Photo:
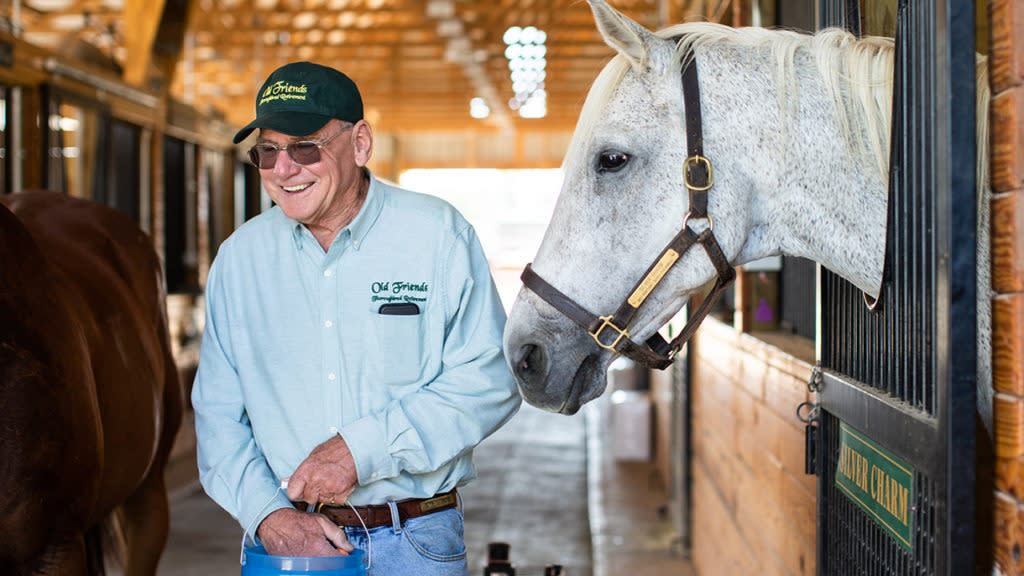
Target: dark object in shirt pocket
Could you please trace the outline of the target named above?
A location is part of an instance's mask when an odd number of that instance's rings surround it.
[[[420,307],[415,303],[389,303],[387,304],[382,304],[379,308],[378,313],[382,315],[416,315],[420,314]]]

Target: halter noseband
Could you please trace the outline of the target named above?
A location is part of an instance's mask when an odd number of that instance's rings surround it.
[[[598,346],[615,354],[622,354],[645,367],[663,369],[669,366],[680,349],[692,336],[726,288],[735,278],[735,272],[725,256],[713,233],[713,221],[707,212],[707,193],[713,185],[713,168],[710,160],[703,155],[702,121],[696,61],[690,53],[682,74],[682,88],[685,106],[688,155],[683,167],[684,182],[689,194],[689,210],[684,218],[682,228],[662,251],[614,314],[606,316],[592,314],[535,273],[529,263],[520,276],[525,286],[588,332]],[[631,340],[628,327],[643,303],[682,256],[696,244],[701,244],[718,273],[714,287],[679,335],[667,342],[656,332],[641,345]],[[709,226],[699,233],[694,232],[687,224],[692,219],[706,219]]]

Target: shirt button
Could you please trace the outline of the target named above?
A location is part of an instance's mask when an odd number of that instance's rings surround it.
[[[336,375],[333,372],[328,375],[328,379],[332,381],[336,379]]]
[[[357,240],[353,242],[353,245],[356,247],[358,247],[360,243],[358,240]]]
[[[332,270],[328,269],[326,270],[324,270],[323,275],[326,277],[330,277],[332,274]]]
[[[334,426],[330,426],[332,427],[329,427],[329,432],[332,434],[337,434],[338,432],[338,428]]]
[[[372,478],[377,478],[378,474],[377,472],[372,472],[370,476]]]
[[[328,320],[324,322],[324,326],[328,328],[332,327],[333,325],[332,321]]]

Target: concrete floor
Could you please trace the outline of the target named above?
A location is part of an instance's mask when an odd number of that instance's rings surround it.
[[[593,576],[696,576],[691,563],[682,557],[682,544],[668,517],[668,500],[660,474],[650,462],[617,461],[611,456],[606,395],[582,408],[580,417],[586,420],[588,461],[588,515],[593,553]]]
[[[615,463],[604,448],[606,433],[600,409],[585,410],[586,415],[568,417],[545,413],[526,405],[511,422],[479,446],[474,454],[479,477],[463,490],[466,541],[471,575],[483,574],[488,542],[499,541],[510,543],[510,556],[518,576],[540,576],[546,564],[561,563],[567,576],[692,576],[690,564],[671,555],[674,534],[658,510],[665,502],[664,493],[651,482],[654,472],[648,463]],[[198,574],[238,574],[241,530],[237,523],[206,497],[197,484],[172,496],[172,532],[158,572],[163,576],[190,576]]]

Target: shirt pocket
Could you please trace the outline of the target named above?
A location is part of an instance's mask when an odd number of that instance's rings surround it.
[[[424,314],[422,310],[414,314],[404,311],[400,314],[383,314],[379,312],[380,305],[371,308],[369,333],[370,359],[369,373],[374,374],[376,382],[392,385],[407,385],[419,382],[424,371],[424,340],[427,336],[424,332]]]

